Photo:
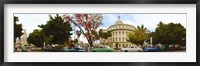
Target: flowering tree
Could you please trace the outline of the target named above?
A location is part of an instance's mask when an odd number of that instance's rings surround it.
[[[63,16],[66,22],[69,22],[73,24],[77,27],[78,27],[81,33],[85,36],[87,40],[90,45],[90,47],[93,47],[93,42],[97,40],[99,38],[98,34],[97,29],[102,23],[102,18],[104,17],[100,14],[74,14],[72,15],[65,15]]]

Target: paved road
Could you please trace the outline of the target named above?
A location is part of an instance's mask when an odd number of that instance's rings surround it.
[[[186,52],[186,50],[177,50],[175,51],[171,51],[174,52]]]
[[[161,51],[164,52],[186,52],[186,50],[176,50],[174,51]],[[122,52],[120,50],[116,50],[113,52]]]

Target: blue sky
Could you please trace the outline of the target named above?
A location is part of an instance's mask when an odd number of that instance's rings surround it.
[[[115,23],[118,18],[119,15],[124,24],[130,24],[134,26],[141,25],[143,24],[148,30],[153,31],[154,31],[157,26],[157,25],[161,20],[164,23],[171,23],[169,22],[177,23],[181,23],[186,29],[186,16],[187,18],[186,14],[102,14],[103,18],[103,25],[99,27],[105,29],[114,24],[115,24]],[[55,16],[55,14],[14,14],[14,16],[18,16],[19,20],[19,24],[20,22],[23,26],[23,29],[27,29],[26,30],[28,34],[32,32],[33,32],[34,29],[39,29],[38,25],[45,24],[46,24],[46,23],[49,19],[49,15]],[[83,37],[85,36],[81,36],[80,40],[84,42],[87,42],[85,38]],[[73,36],[72,38],[77,36],[73,35],[72,35]],[[62,16],[62,14],[59,15]]]

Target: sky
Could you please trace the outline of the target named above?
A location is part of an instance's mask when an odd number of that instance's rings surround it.
[[[103,25],[102,25],[98,28],[106,29],[110,26],[115,24],[115,23],[118,18],[119,15],[120,17],[120,18],[123,22],[125,24],[129,24],[134,26],[138,26],[143,25],[149,30],[152,32],[154,31],[157,26],[157,24],[161,21],[166,24],[169,23],[173,22],[174,23],[178,23],[182,24],[186,29],[186,18],[187,18],[186,14],[102,14],[103,18]],[[55,16],[55,14],[14,14],[15,17],[16,15],[19,19],[19,22],[18,23],[22,24],[24,30],[25,28],[26,30],[28,35],[32,32],[33,32],[34,29],[39,29],[38,25],[45,24],[46,24],[49,19],[49,15]],[[82,41],[86,43],[88,43],[84,36],[82,34],[80,37],[80,41]],[[77,37],[74,33],[72,36],[72,40],[73,39],[76,37]],[[58,14],[61,16],[64,14]]]

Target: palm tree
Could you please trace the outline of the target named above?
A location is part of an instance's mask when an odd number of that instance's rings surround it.
[[[142,31],[146,33],[147,32],[149,32],[146,27],[143,26],[145,25],[140,25],[142,26],[137,26],[136,30],[138,30]]]
[[[131,43],[139,45],[143,44],[143,43],[147,38],[148,40],[148,32],[149,32],[146,27],[143,26],[145,25],[140,25],[142,26],[136,26],[138,27],[134,30],[133,31],[133,32],[128,34],[128,38],[130,38],[126,41],[132,42]]]

